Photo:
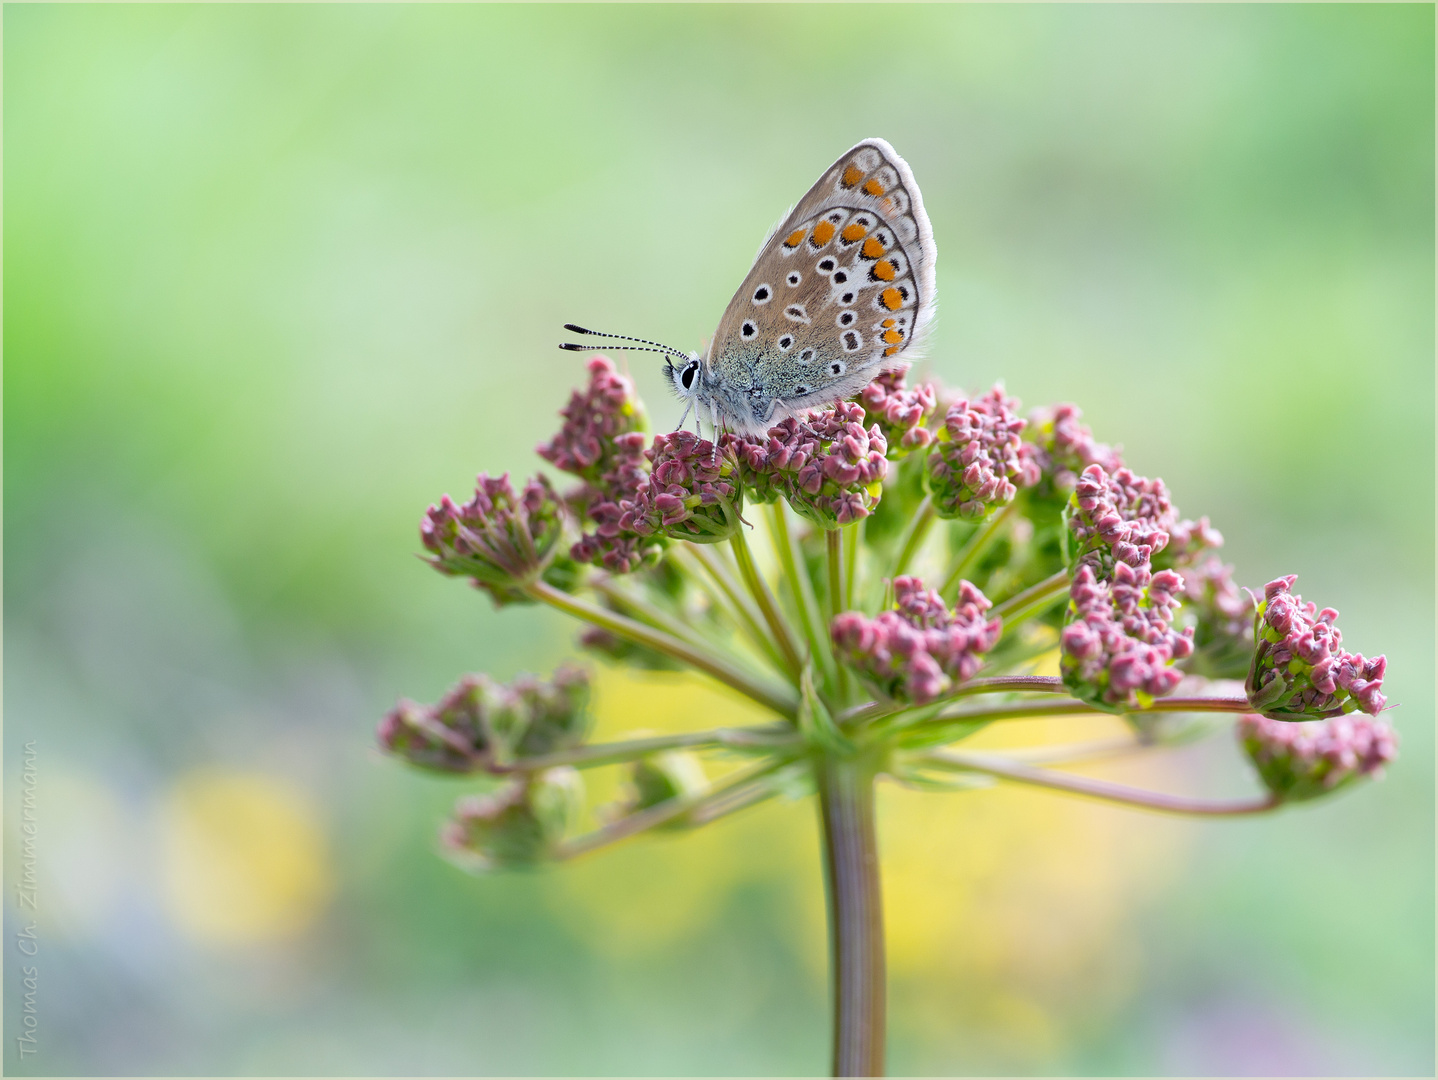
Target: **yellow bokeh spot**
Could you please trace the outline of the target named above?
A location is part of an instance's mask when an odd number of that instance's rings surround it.
[[[204,768],[190,771],[176,780],[164,803],[162,825],[163,886],[168,906],[182,930],[196,939],[226,944],[241,944],[289,938],[305,929],[319,913],[330,892],[332,878],[326,845],[317,816],[305,797],[284,780],[268,775]]]

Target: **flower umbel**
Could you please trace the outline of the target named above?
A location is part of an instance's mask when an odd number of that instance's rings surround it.
[[[878,424],[863,428],[864,410],[858,403],[842,402],[830,408],[787,419],[770,429],[764,440],[753,440],[727,433],[721,439],[721,447],[732,452],[741,466],[740,476],[760,501],[770,501],[780,493],[797,513],[827,530],[851,524],[869,515],[881,496],[881,485],[887,471],[887,444]]]
[[[659,544],[622,527],[623,503],[632,500],[647,481],[643,408],[628,377],[618,373],[610,359],[598,355],[588,362],[590,381],[583,392],[575,391],[560,415],[565,419],[560,431],[537,450],[542,457],[585,482],[564,497],[578,518],[592,526],[569,551],[575,561],[597,565],[613,573],[629,573],[657,559]]]
[[[1358,710],[1376,716],[1387,702],[1381,691],[1387,661],[1383,655],[1370,659],[1342,650],[1342,634],[1335,625],[1338,612],[1328,607],[1321,611],[1290,591],[1297,575],[1289,575],[1267,583],[1255,614],[1254,633],[1256,643],[1246,684],[1250,705],[1273,719],[1323,718]]]
[[[623,501],[617,528],[641,537],[663,536],[700,543],[714,543],[727,539],[739,525],[742,502],[737,463],[731,450],[720,451],[715,445],[686,430],[656,436],[650,449],[644,453],[653,466],[645,482],[630,500]]]
[[[490,794],[461,797],[456,804],[451,820],[440,830],[441,845],[454,861],[476,871],[526,867],[541,863],[549,857],[582,807],[583,783],[578,773],[570,768],[554,768],[525,778],[511,780]]]
[[[1176,515],[1162,480],[1137,476],[1128,468],[1120,468],[1110,475],[1097,465],[1090,465],[1078,479],[1070,503],[1069,528],[1077,544],[1074,564],[1090,563],[1101,577],[1110,576],[1115,560],[1136,569],[1148,567],[1152,556],[1167,546]]]
[[[523,674],[508,684],[499,684],[484,674],[466,676],[434,706],[423,706],[403,700],[382,719],[378,731],[379,744],[388,752],[421,767],[450,772],[465,772],[503,767],[516,756],[538,756],[582,743],[588,727],[589,675],[581,668],[563,664],[549,681]]]
[[[1066,497],[1074,488],[1081,473],[1091,465],[1097,465],[1110,474],[1123,467],[1123,461],[1117,449],[1094,440],[1091,430],[1079,422],[1083,412],[1073,403],[1061,403],[1053,406],[1034,409],[1030,415],[1022,457],[1037,471],[1031,483],[1051,486],[1055,493]]]
[[[1360,778],[1381,778],[1383,767],[1397,757],[1397,736],[1385,722],[1360,715],[1339,716],[1327,720],[1300,722],[1278,720],[1250,713],[1239,718],[1237,729],[1238,738],[1271,793],[1287,801],[1299,801],[1325,795]]]
[[[1080,565],[1071,585],[1069,615],[1060,639],[1062,677],[1074,696],[1100,706],[1118,710],[1139,706],[1173,691],[1183,676],[1172,664],[1192,654],[1192,628],[1176,633],[1172,621],[1183,579],[1173,570],[1152,574],[1145,565],[1136,569],[1123,561],[1115,565],[1112,581],[1100,581],[1091,565]]]
[[[507,474],[496,478],[480,473],[473,498],[459,506],[447,495],[430,507],[420,525],[421,541],[430,554],[427,561],[443,574],[469,577],[501,603],[520,598],[515,588],[535,578],[547,564],[562,533],[563,517],[560,502],[543,475],[528,481],[518,496],[513,490]]]
[[[982,656],[993,648],[1003,630],[1000,618],[986,619],[984,614],[992,605],[980,590],[967,581],[961,582],[957,606],[951,611],[936,591],[928,588],[917,577],[902,576],[894,580],[895,607],[871,619],[856,611],[843,612],[832,621],[831,634],[836,650],[842,659],[878,686],[888,697],[921,704],[935,699],[975,675],[982,664]]]
[[[1233,582],[1231,566],[1211,555],[1200,563],[1183,571],[1184,587],[1182,596],[1185,615],[1194,628],[1194,653],[1184,665],[1186,670],[1212,678],[1244,678],[1254,649],[1252,609],[1253,601]]]
[[[897,370],[882,374],[860,393],[858,400],[864,409],[866,423],[878,426],[887,443],[888,455],[891,460],[898,460],[912,451],[926,449],[934,440],[936,434],[925,426],[937,405],[936,388],[930,383],[922,383],[912,388],[905,388],[906,371]]]
[[[1016,415],[1017,401],[1006,396],[998,385],[972,402],[961,398],[949,406],[928,461],[926,484],[939,517],[980,521],[995,508],[1012,502],[1017,491],[1016,483],[1032,483],[1033,477],[1024,470],[1020,457],[1020,435],[1027,422]]]
[[[884,777],[932,790],[960,791],[1011,781],[1171,813],[1226,816],[1263,813],[1377,776],[1396,755],[1396,735],[1378,719],[1386,662],[1343,651],[1334,611],[1301,602],[1283,577],[1247,601],[1215,553],[1224,540],[1205,518],[1181,520],[1161,479],[1138,476],[1082,425],[1072,404],[1037,410],[1026,423],[999,386],[977,398],[951,398],[927,382],[908,388],[900,372],[882,374],[853,401],[787,418],[757,439],[724,432],[711,442],[683,430],[648,438],[632,382],[599,356],[540,454],[577,481],[559,496],[542,476],[515,492],[507,477],[482,476],[468,504],[441,499],[421,526],[426,558],[444,573],[469,578],[500,602],[535,601],[584,624],[579,646],[608,664],[706,675],[764,712],[764,722],[728,727],[728,717],[586,745],[588,677],[576,667],[502,684],[484,675],[467,676],[432,707],[401,700],[379,725],[379,743],[391,755],[439,773],[489,774],[486,791],[460,800],[441,840],[454,861],[479,872],[569,860],[649,830],[694,830],[779,794],[817,797],[831,892],[835,987],[837,1044],[848,1046],[840,1076],[882,1072],[882,928],[873,788]],[[1047,717],[1057,728],[1096,710],[1122,714],[1132,737],[1102,742],[1102,753],[1149,753],[1217,729],[1213,717],[1249,714],[1233,724],[1269,792],[1255,798],[1203,799],[1132,787],[1052,767],[1096,751],[1094,743],[1065,738],[1055,747],[967,752],[953,746],[984,728],[1003,733],[1009,720]],[[900,273],[874,229],[826,217],[793,243],[862,243],[879,275]],[[619,769],[621,796],[585,811],[578,769]],[[756,286],[755,302],[773,298],[773,284]]]

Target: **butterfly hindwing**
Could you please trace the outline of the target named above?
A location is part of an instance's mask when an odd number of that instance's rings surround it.
[[[773,232],[725,312],[709,352],[710,380],[749,393],[744,406],[775,402],[774,417],[851,396],[881,370],[907,362],[933,313],[936,248],[922,200],[907,163],[883,140],[870,138],[850,149],[825,172]]]

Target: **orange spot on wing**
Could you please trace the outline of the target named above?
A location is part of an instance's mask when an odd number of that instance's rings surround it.
[[[881,295],[881,299],[885,306],[890,310],[897,310],[902,304],[902,297],[900,293],[896,288],[891,287],[884,290]]]
[[[883,354],[886,358],[895,354],[899,351],[899,346],[891,346],[886,348]]]
[[[791,248],[796,247],[803,239],[806,234],[806,230],[801,228],[792,232],[784,241],[784,246]]]
[[[864,171],[854,164],[849,164],[842,175],[841,182],[846,188],[853,188],[865,175]]]
[[[886,328],[892,327],[896,325],[895,320],[891,318],[883,320],[881,325]]]
[[[840,236],[845,242],[852,243],[864,237],[867,231],[862,225],[856,224],[850,224],[841,231]]]
[[[881,280],[888,281],[892,281],[895,276],[895,270],[892,264],[887,260],[879,260],[872,269],[874,276]]]
[[[870,237],[865,242],[861,250],[861,254],[867,258],[871,259],[875,259],[885,254],[886,250],[883,244],[879,242],[876,238]]]
[[[889,345],[896,345],[903,340],[903,331],[896,329],[889,329],[884,332],[883,338]]]
[[[816,247],[823,247],[831,240],[836,230],[833,224],[827,221],[823,221],[814,227],[811,239],[811,243]]]
[[[872,178],[864,184],[862,190],[873,196],[879,196],[884,194],[885,189],[877,178]]]

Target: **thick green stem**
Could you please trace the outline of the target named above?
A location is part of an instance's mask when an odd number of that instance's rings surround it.
[[[639,644],[645,645],[702,671],[782,716],[792,719],[796,715],[797,695],[790,687],[780,689],[764,682],[725,659],[699,649],[678,638],[563,592],[540,579],[524,587],[528,595],[557,609]]]
[[[825,530],[828,587],[828,614],[831,625],[835,616],[845,610],[842,588],[842,539],[840,530]],[[848,703],[851,682],[847,668],[841,663],[837,664],[837,690],[840,703]]]
[[[794,604],[813,657],[819,665],[826,684],[832,686],[835,680],[836,668],[831,642],[814,593],[813,584],[803,564],[803,557],[796,538],[788,526],[787,511],[783,500],[777,500],[769,507],[775,546],[779,556],[785,579],[789,584]]]
[[[820,808],[824,837],[828,895],[834,1018],[832,1075],[839,1077],[884,1075],[886,984],[883,916],[875,817],[874,764],[868,757],[825,756],[817,763]]]
[[[970,571],[996,539],[1001,528],[1014,512],[1015,506],[1011,503],[996,512],[978,526],[958,553],[939,591],[942,596],[947,597],[956,589],[961,578]]]
[[[960,771],[977,772],[1013,781],[1160,812],[1204,816],[1235,816],[1266,812],[1277,808],[1283,800],[1273,795],[1251,800],[1221,801],[1194,799],[1128,787],[1086,777],[1039,768],[989,755],[949,751],[929,753],[924,759],[930,766]]]
[[[742,527],[733,534],[731,542],[744,581],[765,619],[783,658],[784,663],[796,683],[803,669],[803,663],[793,639],[791,628],[780,611],[767,583],[759,572]]]

